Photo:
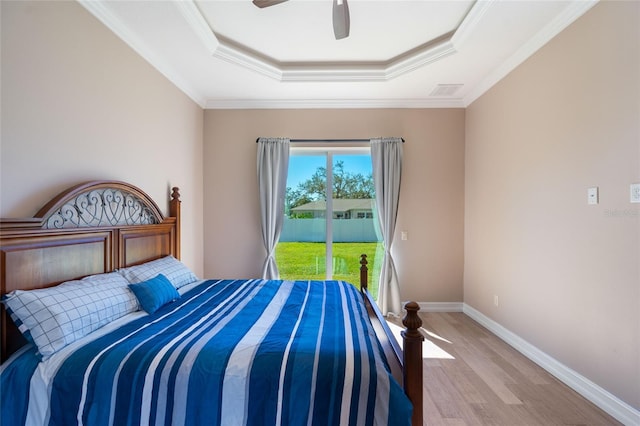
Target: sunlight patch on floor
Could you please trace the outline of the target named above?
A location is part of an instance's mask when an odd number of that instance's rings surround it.
[[[450,344],[451,342],[434,333],[427,330],[422,327],[419,329],[429,337],[424,340],[422,347],[423,359],[456,359],[443,349],[434,343],[431,339],[433,339]],[[401,332],[403,328],[391,322],[387,321],[388,324],[397,341],[402,345],[402,339]]]

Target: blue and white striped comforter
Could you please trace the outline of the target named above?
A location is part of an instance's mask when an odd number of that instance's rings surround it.
[[[47,385],[49,411],[42,417],[50,425],[136,425],[140,424],[171,425],[406,425],[410,424],[411,404],[388,371],[359,292],[351,285],[338,281],[317,281],[211,280],[202,283],[151,315],[144,315],[86,344],[68,355],[59,365]],[[1,371],[3,425],[23,423],[29,410],[28,393],[33,387],[30,377],[39,365],[32,350],[27,350]]]

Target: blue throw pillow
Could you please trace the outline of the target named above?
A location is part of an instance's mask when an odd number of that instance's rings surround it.
[[[151,314],[166,304],[179,298],[180,296],[177,290],[165,276],[161,274],[159,274],[151,279],[139,283],[129,284],[129,288],[132,290],[141,306],[147,313]]]

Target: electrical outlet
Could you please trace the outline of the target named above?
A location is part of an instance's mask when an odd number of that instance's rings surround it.
[[[640,203],[640,183],[635,183],[630,185],[630,202],[633,203]]]
[[[499,305],[499,299],[497,295],[494,295],[494,304],[497,308]]]

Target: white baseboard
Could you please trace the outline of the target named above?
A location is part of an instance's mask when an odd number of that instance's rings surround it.
[[[640,425],[640,411],[631,406],[591,381],[537,348],[472,307],[463,303],[451,303],[451,305],[461,305],[462,309],[451,310],[455,312],[462,312],[479,323],[493,333],[554,376],[613,417],[626,425]],[[429,307],[434,304],[425,303],[425,310],[429,311]],[[421,309],[424,304],[420,303]]]
[[[463,302],[418,302],[421,311],[426,312],[463,312]]]

